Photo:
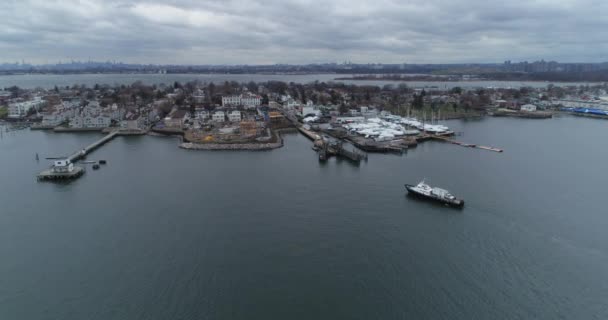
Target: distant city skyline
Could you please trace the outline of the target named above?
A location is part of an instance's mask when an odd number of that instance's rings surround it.
[[[520,61],[553,60],[565,63],[590,63],[608,61],[608,45],[604,40],[608,34],[608,17],[599,13],[608,11],[608,3],[593,0],[529,1],[520,0],[497,3],[475,0],[448,2],[439,0],[409,1],[378,0],[373,2],[360,0],[340,0],[327,2],[311,0],[194,1],[184,0],[165,1],[127,0],[102,1],[96,0],[58,2],[32,0],[28,1],[5,1],[0,4],[0,18],[4,22],[0,34],[0,63],[28,62],[34,64],[52,64],[74,60],[117,61],[128,63],[169,65],[240,65],[303,64],[351,61],[355,63],[406,63],[417,64],[434,63],[500,63],[505,60]]]

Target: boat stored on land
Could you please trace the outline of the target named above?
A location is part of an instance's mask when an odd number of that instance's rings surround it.
[[[447,190],[430,186],[423,181],[422,181],[416,185],[405,184],[406,189],[410,194],[442,203],[453,207],[462,208],[464,205],[464,200],[458,199],[452,195]]]

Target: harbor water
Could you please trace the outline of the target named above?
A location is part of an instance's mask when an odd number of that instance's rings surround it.
[[[402,155],[372,154],[358,166],[336,158],[320,164],[309,140],[297,133],[286,134],[284,148],[264,152],[194,151],[179,149],[175,138],[145,136],[117,138],[87,156],[87,160],[107,159],[108,164],[68,184],[36,182],[35,175],[51,163],[44,158],[68,155],[103,136],[95,133],[80,134],[22,130],[8,132],[2,127],[0,149],[0,319],[464,319],[608,319],[608,216],[605,202],[608,150],[605,139],[608,121],[566,116],[543,120],[500,118],[447,121],[462,142],[501,147],[504,154],[428,141]],[[404,184],[422,181],[447,189],[467,202],[464,210],[456,210],[405,196]]]

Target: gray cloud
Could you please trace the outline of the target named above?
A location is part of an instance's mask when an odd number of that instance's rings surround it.
[[[608,61],[608,45],[605,41],[608,35],[608,2],[592,0],[512,0],[501,3],[482,0],[449,1],[445,0],[376,0],[372,1],[354,0],[319,1],[315,0],[210,0],[206,1],[84,0],[53,1],[49,0],[5,0],[0,5],[0,62],[24,59],[36,63],[54,62],[69,59],[117,60],[142,63],[212,64],[303,63],[351,60],[355,62],[395,62],[426,63],[455,62],[497,62],[507,59],[517,60],[554,59],[562,61]]]

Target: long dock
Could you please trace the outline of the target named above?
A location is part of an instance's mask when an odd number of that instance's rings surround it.
[[[70,161],[70,162],[74,162],[83,158],[88,154],[111,140],[118,135],[119,135],[119,131],[113,131],[102,138],[80,150],[71,155],[66,159]]]
[[[428,137],[437,140],[446,142],[457,145],[470,148],[474,148],[491,151],[498,152],[500,153],[503,152],[503,149],[492,147],[478,145],[474,144],[470,144],[456,141],[448,138],[447,137],[435,136],[433,135]]]

